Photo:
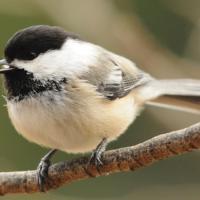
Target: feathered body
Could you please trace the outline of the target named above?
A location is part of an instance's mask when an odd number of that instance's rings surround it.
[[[36,78],[42,78],[45,85],[46,83],[45,79],[56,80],[59,82],[62,76],[66,78],[66,83],[62,83],[62,87],[59,91],[51,90],[40,93],[31,93],[19,100],[17,96],[10,99],[7,103],[9,115],[17,131],[29,140],[44,146],[74,153],[92,151],[104,137],[112,140],[116,138],[125,131],[137,115],[139,110],[138,103],[134,95],[129,95],[122,98],[116,98],[113,102],[103,95],[98,87],[103,80],[107,81],[117,81],[122,77],[115,72],[116,64],[111,61],[115,58],[115,62],[122,62],[121,58],[102,49],[85,42],[70,40],[63,47],[63,53],[65,53],[67,48],[75,50],[70,52],[64,57],[59,58],[60,52],[49,52],[49,55],[42,55],[38,57],[38,66],[29,64],[29,71],[35,74]],[[27,63],[22,61],[14,61],[13,65],[23,67]],[[127,60],[127,64],[132,65],[130,69],[134,75],[137,70],[133,64]],[[51,57],[55,59],[54,66],[49,66],[48,61]],[[42,77],[37,76],[37,70],[44,70]],[[98,73],[99,68],[103,68],[101,74]],[[46,66],[50,67],[51,70],[55,70],[55,72],[50,71]],[[102,54],[107,54],[107,58]],[[55,69],[59,66],[59,70]],[[67,70],[65,68],[69,66]]]
[[[175,81],[165,80],[158,81],[136,67],[134,63],[127,59],[112,53],[96,45],[83,41],[76,37],[71,35],[56,27],[40,26],[36,26],[21,31],[15,35],[8,43],[5,52],[5,56],[10,66],[14,66],[15,70],[5,74],[6,87],[8,92],[7,104],[9,115],[17,131],[30,141],[48,147],[74,153],[92,151],[100,142],[104,137],[110,141],[115,139],[124,132],[137,116],[145,103],[163,95],[171,95],[191,96],[200,97],[200,81],[187,80]],[[41,43],[39,47],[37,41],[42,36]],[[37,48],[33,45],[37,43]]]

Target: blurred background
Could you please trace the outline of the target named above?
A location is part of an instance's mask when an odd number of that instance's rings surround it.
[[[45,24],[63,26],[66,30],[78,33],[84,39],[100,45],[114,52],[132,59],[142,69],[150,73],[157,78],[200,78],[200,1],[196,0],[122,0],[42,0],[0,0],[0,53],[3,58],[3,50],[7,40],[19,29],[36,24]],[[97,200],[101,199],[108,200],[116,199],[125,200],[133,199],[138,200],[168,200],[184,200],[188,199],[193,200],[199,199],[200,193],[200,152],[195,152],[159,162],[149,167],[134,172],[124,173],[76,182],[45,194],[15,195],[2,197],[6,200],[40,199],[49,200],[53,199],[60,200],[77,200],[88,199]],[[110,149],[136,144],[161,133],[186,127],[199,121],[199,116],[178,111],[147,107],[125,134],[116,141],[109,145]],[[16,133],[9,120],[3,97],[0,97],[0,171],[10,171],[35,169],[40,159],[48,150],[35,144],[30,143]],[[53,162],[73,158],[75,156],[59,152]],[[1,85],[1,94],[5,93]]]

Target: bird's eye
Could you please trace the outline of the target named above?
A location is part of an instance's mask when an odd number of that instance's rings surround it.
[[[30,52],[30,55],[32,59],[36,58],[37,57],[37,53],[35,52]]]

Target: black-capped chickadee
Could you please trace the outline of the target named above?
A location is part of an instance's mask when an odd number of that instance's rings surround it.
[[[50,157],[55,153],[56,149],[73,153],[81,153],[93,151],[92,158],[98,166],[101,162],[101,154],[105,149],[107,143],[114,140],[122,134],[134,120],[145,103],[176,108],[182,108],[188,111],[200,113],[200,81],[190,79],[168,80],[158,80],[141,70],[131,61],[125,58],[115,54],[101,47],[82,40],[76,35],[69,33],[58,27],[43,25],[29,27],[19,31],[8,41],[4,51],[5,57],[0,63],[3,67],[0,72],[5,78],[5,87],[7,91],[7,106],[9,115],[12,122],[17,131],[27,139],[38,144],[52,149],[41,161],[38,168],[39,182],[41,189],[46,176],[49,164]]]

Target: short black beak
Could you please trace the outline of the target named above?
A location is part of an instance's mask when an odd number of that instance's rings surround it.
[[[3,60],[0,60],[0,67],[1,65],[5,65],[8,67],[2,68],[0,70],[0,74],[4,74],[14,69],[15,68],[9,67],[9,65],[5,59],[1,59]]]

